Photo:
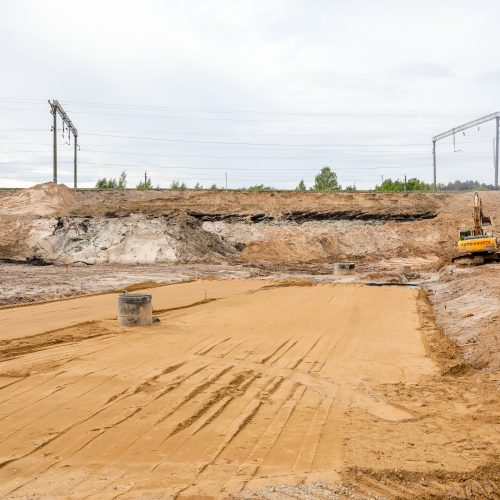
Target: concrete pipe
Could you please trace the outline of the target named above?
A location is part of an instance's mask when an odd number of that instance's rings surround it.
[[[118,296],[118,322],[120,326],[129,326],[152,325],[152,297],[150,294],[136,293],[124,293]]]

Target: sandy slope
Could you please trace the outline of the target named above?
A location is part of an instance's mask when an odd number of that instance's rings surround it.
[[[467,375],[434,328],[428,311],[415,290],[401,287],[379,288],[347,284],[307,286],[305,282],[268,285],[257,281],[211,281],[153,289],[155,309],[196,302],[211,284],[209,302],[160,313],[161,322],[148,328],[120,329],[111,318],[2,343],[0,406],[0,496],[12,497],[97,496],[101,498],[160,498],[195,495],[218,496],[275,485],[347,480],[352,495],[371,494],[412,498],[417,494],[453,491],[473,497],[499,489],[491,464],[498,451],[494,392],[485,376]],[[82,320],[110,317],[105,295],[98,306],[85,298],[0,311],[0,317],[10,314],[38,319],[38,333],[53,326],[53,317],[69,323],[79,310]],[[309,497],[323,495],[313,486]],[[402,475],[399,481],[389,474],[396,470]]]
[[[436,312],[436,319],[438,324],[450,338],[454,339],[460,347],[465,359],[478,369],[486,369],[496,374],[496,378],[500,381],[500,263],[481,266],[467,267],[447,266],[441,270],[439,282],[430,283],[427,287]]]

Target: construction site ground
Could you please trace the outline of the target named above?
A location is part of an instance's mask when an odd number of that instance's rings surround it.
[[[1,231],[0,268],[0,497],[13,498],[500,498],[498,375],[499,371],[500,263],[466,268],[449,264],[458,229],[470,220],[466,195],[336,195],[249,193],[123,193],[75,192],[52,184],[0,196]],[[116,322],[117,297],[122,290],[151,292],[158,322],[146,327],[124,328]],[[500,196],[489,192],[484,203],[494,221],[500,219]],[[356,262],[354,272],[335,272],[335,261]]]

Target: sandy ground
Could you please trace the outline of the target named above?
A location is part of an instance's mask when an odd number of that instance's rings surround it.
[[[100,294],[80,298],[45,303],[34,305],[29,309],[18,307],[4,309],[1,313],[0,320],[1,331],[0,340],[32,336],[60,329],[71,325],[116,317],[117,294]],[[156,311],[181,307],[234,294],[243,293],[266,286],[266,282],[255,280],[230,280],[226,282],[215,280],[203,280],[196,282],[183,283],[177,286],[166,286],[156,289],[141,288],[142,293],[154,293]]]
[[[28,264],[0,263],[0,306],[56,299],[133,288],[137,286],[147,288],[148,284],[156,285],[173,283],[204,278],[247,278],[266,273],[250,267],[202,264],[181,264],[131,265],[55,266],[35,266]]]
[[[379,262],[357,263],[355,270],[347,274],[335,272],[333,262],[311,264],[305,263],[293,265],[239,265],[195,263],[191,264],[174,263],[170,264],[140,265],[98,264],[90,266],[80,265],[50,265],[40,266],[23,263],[12,263],[0,262],[0,306],[11,305],[120,290],[133,287],[173,283],[204,278],[242,278],[265,277],[272,279],[297,278],[318,281],[391,281],[420,283],[434,279],[437,273],[428,271],[435,266],[437,260],[430,258],[413,257],[388,259]],[[411,272],[404,277],[399,270],[402,265],[411,266]]]
[[[500,307],[499,264],[463,269],[450,264],[459,228],[470,226],[473,193],[325,193],[137,190],[115,191],[74,190],[50,183],[0,196],[0,366],[0,497],[13,498],[176,498],[413,498],[500,498],[499,435]],[[125,329],[116,325],[116,291],[146,289],[153,294],[155,311],[161,321],[147,328]],[[494,221],[493,231],[500,232],[500,194],[481,193],[485,211]],[[357,270],[347,274],[334,272],[334,262],[355,261]],[[421,287],[370,286],[365,284],[419,285]]]
[[[103,498],[156,498],[235,495],[244,498],[361,498],[372,497],[405,498],[428,497],[499,498],[497,393],[488,375],[472,372],[435,327],[430,306],[418,290],[400,287],[374,287],[352,284],[271,283],[261,280],[199,281],[150,289],[160,322],[149,327],[119,328],[113,318],[116,295],[103,295],[0,310],[2,330],[0,373],[0,496],[10,498],[98,497]]]

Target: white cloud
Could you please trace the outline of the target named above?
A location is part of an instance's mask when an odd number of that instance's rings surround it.
[[[337,167],[342,181],[369,187],[384,176],[416,175],[431,180],[430,138],[436,133],[473,118],[500,109],[496,92],[500,81],[498,51],[494,51],[500,7],[498,1],[371,1],[241,0],[171,1],[149,0],[66,1],[4,0],[0,5],[0,52],[2,64],[0,87],[0,176],[2,184],[34,182],[51,179],[50,132],[1,132],[11,128],[46,129],[50,124],[47,99],[56,98],[64,103],[81,132],[82,181],[91,186],[98,175],[119,175],[123,164],[140,165],[127,168],[131,182],[137,182],[145,167],[164,187],[173,178],[188,178],[191,185],[199,178],[223,179],[226,169],[234,186],[261,182],[293,188],[302,177],[310,180],[324,163]],[[491,140],[494,127],[486,125],[478,132],[471,131],[459,155],[443,143],[439,148],[440,180],[470,177],[492,182]],[[146,141],[88,135],[91,130],[124,130],[145,132],[144,136],[259,143],[349,145],[326,148],[301,148]],[[165,109],[92,107],[81,103],[98,103],[257,111],[253,114],[184,112]],[[11,159],[38,164],[13,170]],[[98,149],[141,154],[96,153]],[[333,113],[327,116],[305,116],[298,113]],[[38,172],[45,161],[47,176]],[[298,114],[267,114],[284,110]],[[22,104],[17,99],[40,99]],[[65,181],[71,182],[69,166]],[[162,167],[190,167],[198,170]]]

